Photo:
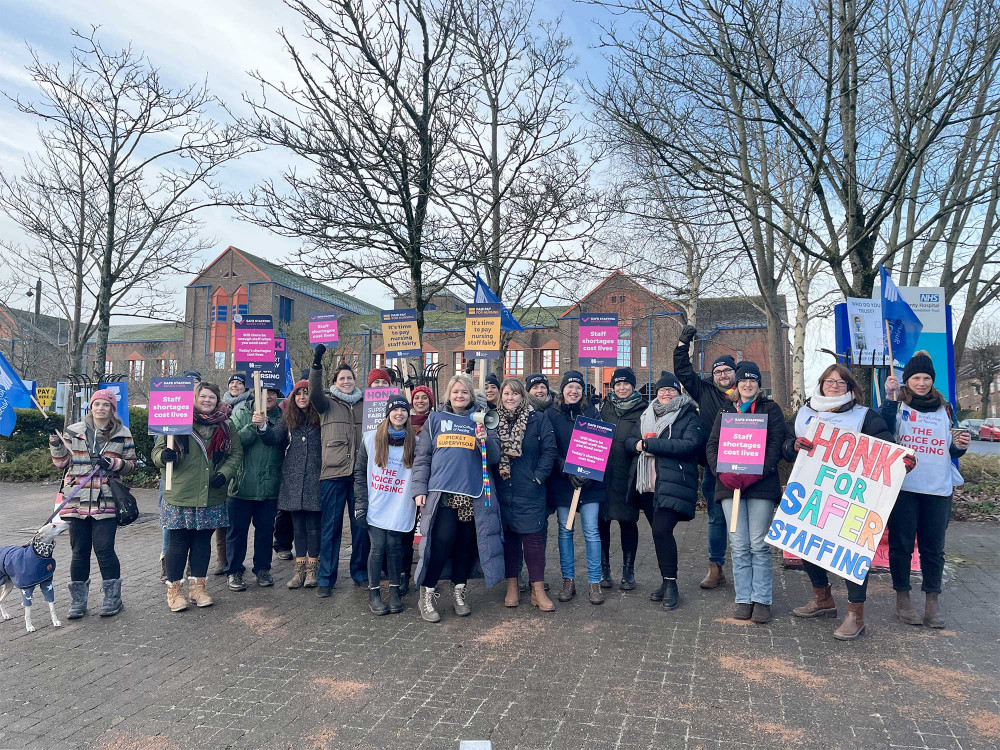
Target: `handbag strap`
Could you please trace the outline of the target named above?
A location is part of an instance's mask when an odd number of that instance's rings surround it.
[[[75,486],[73,490],[53,512],[43,525],[49,524],[67,504],[71,500],[72,500],[93,477],[99,470],[99,467],[95,467],[80,483]]]

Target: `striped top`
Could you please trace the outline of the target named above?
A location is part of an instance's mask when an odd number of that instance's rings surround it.
[[[137,460],[134,444],[130,431],[116,419],[105,433],[96,431],[90,416],[70,426],[64,433],[71,447],[69,451],[62,442],[50,446],[50,452],[55,467],[65,470],[61,493],[67,494],[80,484],[93,469],[91,454],[98,454],[110,459],[112,464],[112,474],[116,477],[124,476],[134,470]],[[106,473],[100,469],[59,513],[62,518],[82,518],[91,517],[100,520],[117,516]]]

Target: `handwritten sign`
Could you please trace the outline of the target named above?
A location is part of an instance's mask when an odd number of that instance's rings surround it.
[[[398,310],[381,310],[382,332],[386,359],[417,357],[421,356],[421,346],[417,321],[416,309],[400,309]]]
[[[172,377],[168,378],[151,378],[150,383],[147,434],[179,435],[191,433],[194,409],[194,378],[186,377]]]
[[[578,349],[580,366],[591,367],[616,366],[618,353],[618,315],[606,313],[581,313],[580,320]]]
[[[611,449],[615,428],[613,424],[581,416],[577,418],[568,448],[563,471],[582,477],[599,481],[603,479]]]
[[[310,347],[315,348],[318,344],[323,344],[329,347],[335,347],[339,340],[337,313],[311,313],[308,317],[308,334]]]
[[[362,428],[363,432],[376,429],[385,418],[385,406],[391,396],[399,394],[399,389],[395,387],[367,388],[364,393],[364,415]]]
[[[906,474],[903,458],[912,453],[910,449],[821,421],[816,421],[807,428],[806,436],[814,445],[810,451],[799,451],[783,496],[767,534],[768,543],[854,582],[862,583],[867,575]]]
[[[719,441],[717,473],[762,474],[763,471],[768,419],[766,415],[726,413],[721,414],[721,425]]]
[[[501,312],[502,305],[498,303],[475,303],[467,305],[465,335],[465,352],[466,358],[485,359],[498,359],[500,354]]]
[[[236,369],[251,371],[273,366],[275,353],[275,340],[272,317],[264,315],[254,316],[245,316],[235,315],[234,320],[234,340]]]

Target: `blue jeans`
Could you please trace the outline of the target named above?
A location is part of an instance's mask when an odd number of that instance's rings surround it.
[[[601,542],[598,525],[600,504],[596,502],[578,505],[580,521],[583,531],[587,564],[588,583],[598,583],[601,579]],[[566,526],[570,508],[561,506],[556,508],[558,523],[558,540],[562,577],[571,579],[575,578],[575,563],[574,530],[567,530]]]
[[[714,495],[717,481],[715,476],[708,467],[704,467],[704,475],[702,483],[702,492],[707,504],[708,516],[708,552],[710,562],[722,566],[725,562],[727,543],[727,525],[721,505],[714,500]]]
[[[227,502],[230,524],[226,540],[228,564],[227,574],[241,574],[245,572],[244,560],[246,556],[249,531],[252,522],[254,530],[253,574],[263,571],[271,571],[272,549],[271,545],[277,508],[277,499],[251,500],[229,496]]]
[[[776,503],[770,500],[741,498],[739,507],[736,532],[730,534],[731,551],[736,603],[758,603],[768,605],[772,604],[773,571],[771,549],[764,539],[773,518]],[[733,502],[731,498],[722,501],[727,527],[730,521]]]
[[[343,519],[345,506],[349,509],[352,544],[350,563],[351,578],[358,584],[366,584],[368,580],[367,564],[370,548],[370,542],[367,531],[359,528],[355,521],[355,510],[353,486],[353,477],[321,480],[321,493],[322,513],[320,535],[320,562],[318,576],[318,586],[331,587],[336,584],[343,526]]]

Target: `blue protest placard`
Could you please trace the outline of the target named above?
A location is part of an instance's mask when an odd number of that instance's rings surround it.
[[[125,427],[130,427],[128,393],[128,387],[126,382],[122,381],[115,382],[103,382],[99,383],[99,389],[107,389],[112,391],[117,396],[117,414]]]

